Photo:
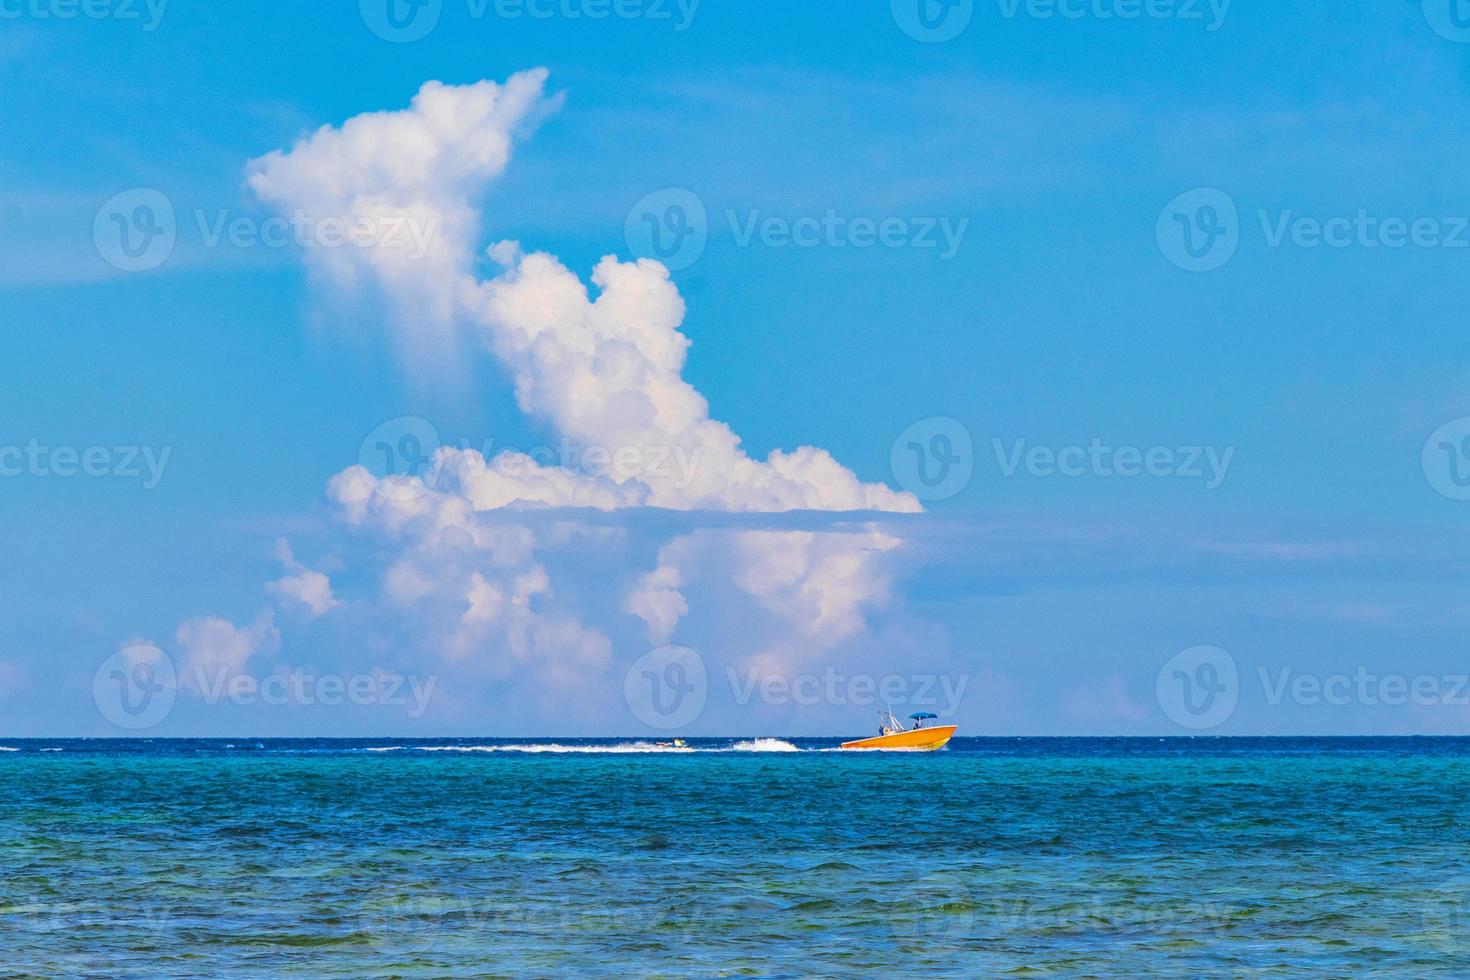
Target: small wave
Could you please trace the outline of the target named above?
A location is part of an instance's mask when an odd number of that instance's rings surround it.
[[[669,746],[662,746],[646,742],[636,742],[607,745],[572,745],[556,743],[529,743],[494,745],[438,745],[365,747],[356,751],[373,752],[397,752],[402,751],[425,752],[478,753],[575,753],[592,754],[689,751],[689,749]]]
[[[730,747],[730,751],[751,752],[797,752],[801,751],[797,746],[783,739],[766,737],[737,742]]]
[[[39,750],[42,752],[61,752],[65,750],[59,747],[46,747]]]
[[[545,753],[596,754],[624,754],[682,752],[694,751],[690,748],[661,745],[652,742],[639,741],[635,742],[598,745],[572,745],[557,743],[531,743],[495,745],[445,746],[419,746],[414,748],[421,751]]]
[[[18,748],[12,747],[0,746],[0,751],[7,752],[17,752],[21,750]]]
[[[659,754],[666,753],[797,752],[802,751],[795,745],[779,738],[756,738],[737,741],[727,746],[676,746],[643,740],[606,744],[522,743],[488,745],[441,745],[364,747],[361,751],[373,752],[417,751],[422,752],[484,753],[565,754]]]

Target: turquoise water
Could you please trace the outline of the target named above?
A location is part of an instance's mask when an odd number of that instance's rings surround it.
[[[940,754],[858,754],[824,751],[830,740],[697,740],[694,752],[645,751],[627,742],[391,741],[0,741],[0,800],[0,976],[520,976],[1097,975],[1464,975],[1470,971],[1470,741],[1457,739],[959,740]]]

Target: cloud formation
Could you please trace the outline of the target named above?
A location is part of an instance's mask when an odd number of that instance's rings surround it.
[[[683,374],[689,341],[680,331],[686,304],[659,262],[604,257],[591,272],[590,285],[550,254],[499,241],[482,253],[502,270],[488,279],[478,275],[479,207],[487,185],[507,167],[516,137],[555,105],[545,94],[546,71],[539,69],[459,87],[427,82],[405,110],[363,114],[249,163],[247,181],[260,200],[280,211],[384,226],[407,220],[437,229],[430,245],[418,257],[381,239],[340,248],[307,247],[304,258],[320,282],[341,290],[377,289],[404,350],[451,349],[467,338],[492,355],[512,380],[517,404],[530,417],[605,466],[541,461],[510,451],[488,458],[473,449],[439,448],[423,475],[379,476],[357,465],[331,479],[327,494],[346,524],[391,542],[395,554],[381,580],[385,602],[420,615],[435,647],[452,659],[475,660],[494,673],[531,669],[543,683],[567,689],[597,676],[611,661],[611,645],[601,626],[585,622],[586,603],[561,595],[569,580],[554,581],[546,563],[557,552],[618,548],[628,543],[619,529],[487,519],[495,513],[545,507],[763,513],[799,510],[918,512],[917,499],[879,483],[865,483],[820,447],[804,446],[754,459]],[[651,643],[668,642],[699,601],[690,588],[717,577],[774,620],[807,652],[828,650],[862,629],[865,612],[886,602],[891,579],[883,557],[900,542],[871,526],[848,533],[718,530],[686,533],[662,545],[655,565],[598,585],[618,595],[617,612],[642,622]],[[331,607],[330,587],[299,572],[271,586],[319,612]],[[770,658],[777,649],[744,650]]]
[[[281,537],[276,544],[278,558],[290,574],[267,584],[267,591],[287,599],[294,600],[306,608],[313,619],[324,614],[341,604],[333,595],[329,578],[326,574],[306,567],[295,559],[288,541]]]
[[[279,643],[280,635],[275,623],[273,610],[266,608],[248,625],[241,627],[222,617],[206,616],[187,620],[179,625],[174,638],[182,655],[179,671],[181,687],[197,692],[210,679],[220,676],[227,678],[242,672],[250,659],[258,653],[272,649]]]
[[[710,418],[706,399],[681,376],[689,341],[679,331],[686,307],[664,266],[650,259],[623,263],[608,255],[592,271],[595,299],[581,279],[548,253],[524,253],[516,242],[498,242],[487,254],[506,271],[486,281],[474,277],[475,202],[506,166],[514,133],[544,106],[544,69],[517,74],[501,86],[487,81],[459,87],[427,82],[406,111],[360,114],[337,128],[323,127],[285,152],[276,151],[250,163],[247,182],[263,201],[280,210],[354,223],[367,218],[385,227],[394,218],[417,220],[440,229],[423,257],[380,242],[354,247],[307,249],[307,261],[339,285],[373,284],[401,314],[394,320],[418,347],[433,345],[447,325],[465,325],[511,374],[519,407],[576,444],[644,453],[643,465],[616,482],[624,493],[599,498],[599,487],[567,471],[527,464],[521,487],[484,487],[484,459],[472,450],[446,460],[470,494],[484,488],[502,505],[522,499],[573,506],[649,505],[682,509],[773,511],[796,509],[918,511],[916,499],[880,484],[865,484],[824,450],[809,446],[752,460],[728,425]],[[699,461],[692,484],[680,485],[669,469],[651,466],[653,458],[676,448]]]

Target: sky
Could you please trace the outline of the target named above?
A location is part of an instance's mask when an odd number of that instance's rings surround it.
[[[1443,0],[1324,7],[1201,0],[903,0],[762,7],[703,0],[371,0],[290,8],[133,0],[0,0],[0,365],[0,736],[870,734],[877,708],[933,711],[972,735],[1470,734],[1465,546],[1470,540],[1470,195],[1470,12]]]

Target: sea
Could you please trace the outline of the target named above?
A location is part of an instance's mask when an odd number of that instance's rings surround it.
[[[649,739],[272,739],[0,740],[0,977],[759,977],[1470,976],[1470,738],[960,738],[936,753],[836,752],[836,739],[692,738],[689,750],[662,748]]]

